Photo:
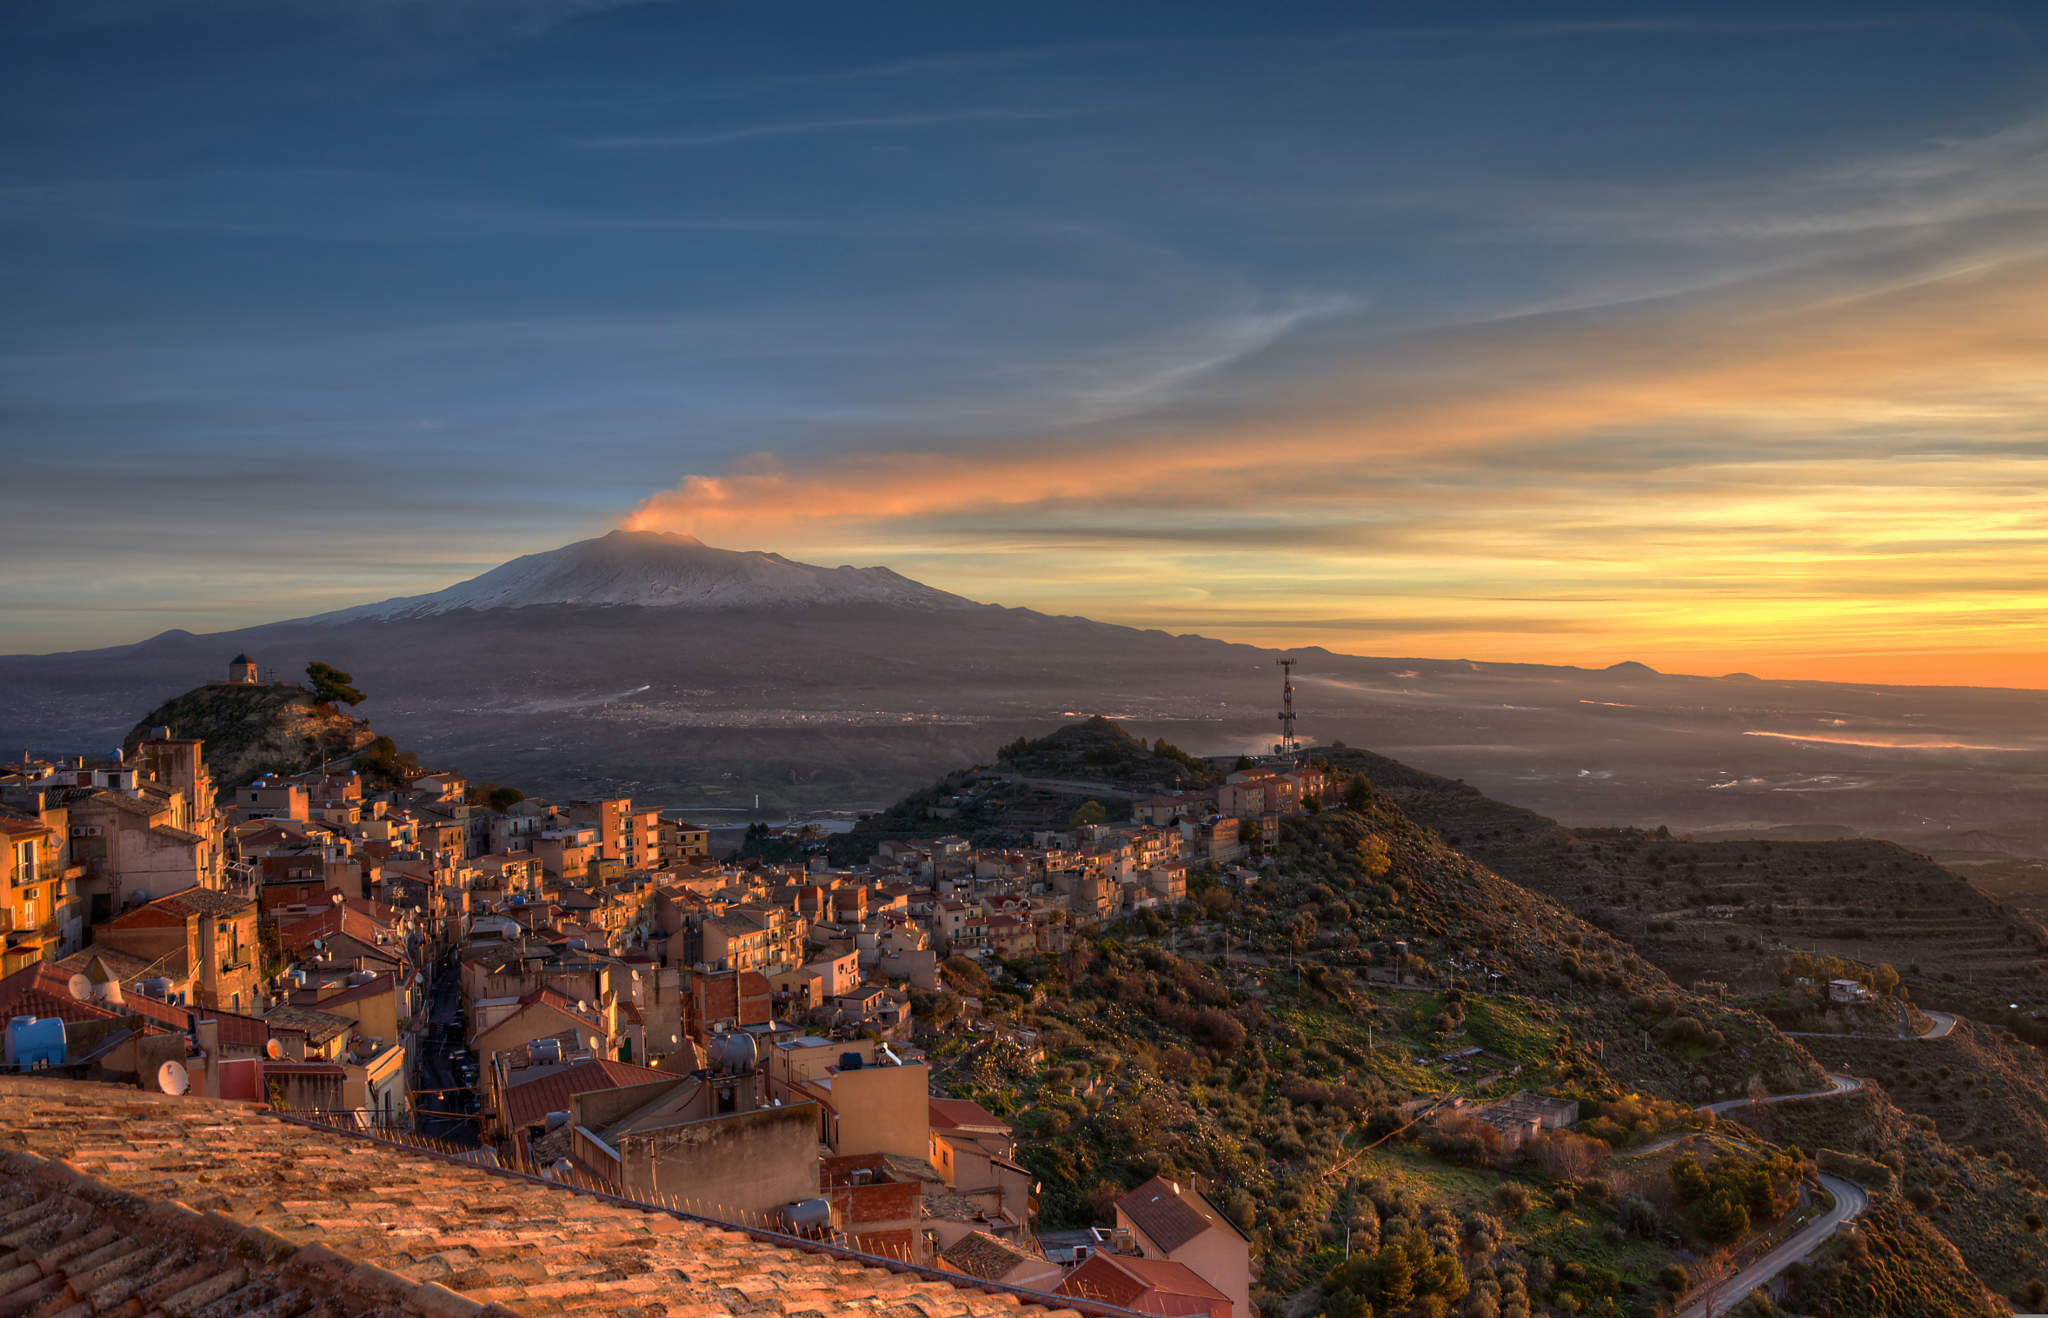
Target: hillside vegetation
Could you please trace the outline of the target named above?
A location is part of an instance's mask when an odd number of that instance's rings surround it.
[[[867,817],[832,842],[831,855],[837,864],[864,861],[879,841],[944,831],[957,833],[982,846],[1027,845],[1034,830],[1065,828],[1080,808],[1095,802],[1112,818],[1126,817],[1129,803],[1139,797],[1190,790],[1220,781],[1223,775],[1207,763],[1162,740],[1148,743],[1131,735],[1113,720],[1097,716],[1035,739],[1020,737],[999,749],[996,764],[957,771]]]
[[[1981,1310],[1940,1307],[1942,1303],[1975,1297],[1978,1288],[1958,1278],[1954,1260],[1960,1260],[1977,1281],[2024,1307],[2037,1308],[2048,1295],[2048,1244],[2042,1237],[2048,1202],[2041,1180],[2007,1155],[1983,1156],[1970,1146],[1950,1144],[1930,1118],[1903,1113],[1888,1088],[1866,1079],[1864,1089],[1835,1099],[1745,1109],[1737,1120],[1771,1140],[1798,1145],[1827,1159],[1832,1153],[1857,1156],[1889,1173],[1889,1179],[1848,1172],[1873,1191],[1874,1212],[1859,1232],[1879,1255],[1897,1260],[1880,1285],[1854,1247],[1830,1252],[1838,1268],[1822,1262],[1795,1274],[1795,1290],[1816,1312],[1822,1300],[1842,1315],[1930,1314]]]
[[[1737,991],[1766,992],[1776,987],[1789,953],[1799,952],[1894,968],[1904,989],[1922,1006],[1951,1009],[1981,1020],[2006,1023],[2012,1002],[2039,1003],[2048,988],[2048,929],[1923,856],[1878,840],[1699,842],[1637,828],[1568,829],[1539,814],[1488,798],[1475,789],[1362,751],[1335,751],[1332,762],[1362,770],[1419,822],[1512,881],[1555,898],[1585,918],[1626,938],[1676,979],[1724,981]]]
[[[151,711],[127,733],[123,748],[131,752],[153,727],[168,726],[175,737],[204,739],[206,764],[221,786],[241,785],[265,773],[294,773],[317,767],[325,759],[339,758],[370,744],[374,737],[367,723],[324,703],[304,688],[284,682],[253,685],[211,683],[172,698]]]
[[[1712,1127],[1693,1105],[1760,1087],[1778,1091],[1824,1087],[1821,1069],[1761,1018],[1678,986],[1616,939],[1447,848],[1388,801],[1368,797],[1359,807],[1286,820],[1267,869],[1253,885],[1197,880],[1192,902],[1169,914],[1150,912],[1083,936],[1066,956],[981,971],[955,966],[995,1019],[1034,1030],[1045,1054],[986,1042],[956,1056],[957,1039],[937,1045],[941,1081],[1014,1120],[1023,1138],[1020,1155],[1039,1178],[1046,1226],[1105,1221],[1116,1196],[1154,1173],[1201,1180],[1258,1244],[1267,1303],[1342,1316],[1443,1312],[1455,1300],[1465,1313],[1599,1312],[1652,1314],[1682,1280],[1681,1251],[1712,1253],[1787,1213],[1813,1172],[1797,1155],[1717,1144],[1699,1150],[1709,1182],[1750,1186],[1756,1212],[1709,1211],[1674,1187],[1667,1158],[1629,1159],[1657,1135]],[[1454,1112],[1422,1110],[1456,1099],[1488,1101],[1525,1088],[1581,1101],[1581,1130],[1514,1154]]]

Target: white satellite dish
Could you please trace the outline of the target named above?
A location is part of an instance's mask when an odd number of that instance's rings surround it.
[[[179,1096],[187,1092],[190,1082],[186,1068],[179,1062],[174,1060],[163,1062],[157,1073],[157,1079],[160,1091],[168,1095]]]
[[[274,1038],[266,1041],[265,1048],[265,1055],[272,1060],[282,1059],[283,1053],[282,1048],[279,1042]]]
[[[91,1002],[95,996],[91,979],[82,973],[74,973],[69,978],[67,987],[73,999],[80,1002]]]

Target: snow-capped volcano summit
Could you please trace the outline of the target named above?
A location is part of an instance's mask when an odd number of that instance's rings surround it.
[[[523,556],[468,580],[428,594],[391,599],[320,616],[323,622],[425,617],[460,610],[498,610],[540,605],[619,606],[701,609],[766,609],[865,604],[928,610],[972,607],[971,601],[915,582],[885,567],[824,567],[798,562],[773,553],[714,548],[689,535],[621,530],[549,551]]]

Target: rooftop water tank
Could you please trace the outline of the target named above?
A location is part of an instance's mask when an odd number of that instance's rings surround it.
[[[838,1070],[849,1071],[861,1069],[865,1060],[859,1052],[845,1052],[840,1055]]]
[[[63,1020],[56,1017],[16,1016],[9,1021],[5,1036],[5,1061],[9,1069],[21,1071],[37,1070],[64,1063],[66,1055],[66,1034]]]
[[[829,1202],[823,1198],[812,1198],[783,1205],[778,1211],[785,1229],[790,1234],[806,1236],[822,1236],[829,1233],[831,1226],[831,1211]]]
[[[709,1058],[712,1068],[725,1075],[740,1075],[752,1072],[757,1062],[756,1045],[753,1036],[743,1033],[727,1033],[713,1041]]]

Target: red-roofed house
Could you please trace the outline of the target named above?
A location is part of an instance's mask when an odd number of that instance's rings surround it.
[[[1204,1318],[1233,1318],[1232,1301],[1185,1265],[1170,1261],[1099,1252],[1093,1254],[1065,1276],[1052,1293],[1111,1304],[1143,1313],[1176,1317],[1198,1315]],[[1248,1318],[1248,1309],[1239,1318]]]
[[[1250,1299],[1251,1268],[1249,1239],[1196,1188],[1157,1176],[1116,1202],[1117,1226],[1131,1234],[1145,1260],[1170,1261],[1184,1266],[1226,1296],[1240,1318],[1248,1318],[1253,1312]],[[1149,1312],[1192,1312],[1188,1310],[1154,1309]]]
[[[497,1108],[500,1127],[508,1137],[543,1120],[550,1113],[571,1111],[571,1098],[580,1093],[676,1079],[670,1072],[600,1058],[552,1069],[536,1079],[510,1084],[500,1093]]]

